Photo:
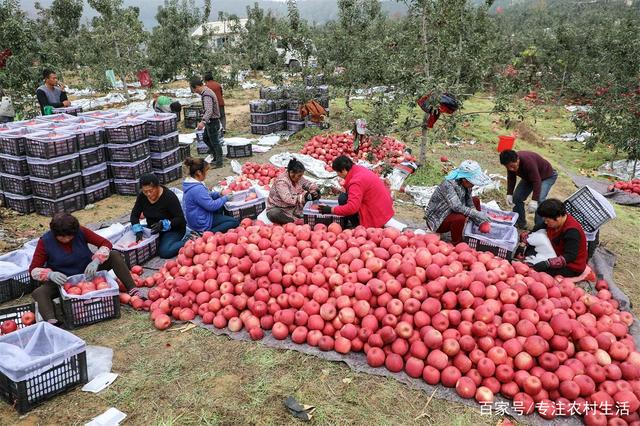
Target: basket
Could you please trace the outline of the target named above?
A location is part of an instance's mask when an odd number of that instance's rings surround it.
[[[22,315],[28,312],[36,313],[36,307],[35,303],[27,304],[12,306],[0,309],[0,324],[7,320],[14,320],[16,323],[19,329],[26,327],[22,322]]]
[[[506,150],[512,150],[515,144],[515,136],[498,136],[498,140],[497,150],[498,152],[502,152]]]
[[[329,214],[320,214],[318,210],[314,210],[311,206],[323,204],[333,207],[339,206],[337,200],[333,200],[321,199],[323,200],[312,201],[308,201],[303,208],[303,220],[305,224],[308,224],[312,227],[318,224],[323,224],[328,225],[332,223],[338,223],[344,228],[348,219],[344,216]]]
[[[191,149],[192,143],[180,143],[179,146],[179,158],[181,162],[191,155]]]
[[[145,237],[138,245],[131,249],[126,249],[115,247],[119,244],[116,242],[113,248],[121,253],[125,262],[129,268],[136,265],[141,265],[156,256],[158,251],[159,235],[155,234],[151,235],[149,230],[145,228]],[[125,237],[127,233],[131,233],[130,224],[125,232]]]
[[[195,129],[197,126],[200,120],[193,118],[185,118],[184,121],[184,127],[188,129]]]
[[[235,158],[252,157],[252,143],[241,145],[227,145],[227,158]]]
[[[298,110],[287,110],[286,115],[287,113],[286,120],[289,121],[293,121],[297,122],[304,121],[304,120],[301,116]]]
[[[179,146],[179,136],[178,132],[174,132],[163,136],[149,136],[149,146],[151,152],[164,152],[172,150]]]
[[[87,188],[109,180],[107,164],[104,163],[82,170],[83,186]]]
[[[78,151],[76,135],[60,131],[55,132],[38,132],[30,134],[26,137],[25,146],[27,156],[45,159],[51,159],[71,154],[77,153]]]
[[[126,119],[122,121],[118,121],[109,124],[105,127],[106,131],[107,142],[111,144],[125,144],[142,140],[147,139],[147,129],[145,121],[137,119]]]
[[[60,112],[54,112],[54,114],[39,117],[40,120],[52,123],[72,123],[80,121],[77,116],[69,114],[64,111],[67,108],[55,108]]]
[[[80,171],[79,155],[77,153],[50,160],[48,160],[37,158],[27,157],[27,161],[30,174],[32,177],[36,177],[50,179],[54,179],[76,173]]]
[[[35,207],[33,197],[30,195],[27,196],[5,192],[4,194],[5,206],[9,209],[16,211],[23,214],[30,214],[35,211]]]
[[[150,153],[150,148],[148,140],[145,139],[129,145],[109,144],[107,145],[108,157],[109,161],[116,162],[131,162],[140,160],[149,157]]]
[[[81,339],[71,335],[77,342],[66,350],[59,349],[60,353],[45,357],[44,365],[40,362],[25,370],[24,380],[13,380],[6,375],[0,372],[0,395],[6,402],[15,407],[18,412],[23,414],[57,395],[68,391],[87,382],[87,367],[85,343]],[[28,344],[30,335],[32,336],[39,331],[38,327],[44,327],[49,335],[52,329],[57,333],[69,333],[45,322],[30,327],[26,327],[2,338],[2,342],[13,341],[19,339],[25,342],[21,346]]]
[[[130,163],[123,163],[115,162],[109,163],[110,174],[115,179],[120,179],[135,180],[139,179],[142,175],[147,174],[152,172],[151,161],[149,157]]]
[[[143,114],[138,117],[146,121],[148,136],[163,136],[177,131],[177,116],[173,113],[152,113],[148,114]]]
[[[26,156],[14,156],[6,154],[0,154],[0,172],[17,176],[29,176],[29,169]]]
[[[518,213],[510,211],[504,211],[490,208],[483,204],[481,206],[481,211],[487,213],[487,214],[492,222],[500,223],[505,224],[512,225],[512,226],[516,224],[519,216]],[[500,216],[509,217],[509,219],[505,219],[498,217]]]
[[[158,178],[161,184],[167,184],[178,179],[182,178],[182,165],[178,163],[178,164],[162,170],[154,170],[153,172]]]
[[[74,134],[76,137],[78,148],[80,151],[84,150],[102,145],[104,141],[104,130],[95,124],[84,124],[82,125],[78,125],[63,127],[59,130]]]
[[[510,225],[503,225],[496,223],[492,223],[490,233],[484,233],[480,232],[477,225],[471,221],[467,221],[463,234],[463,240],[473,249],[480,251],[485,251],[490,252],[499,257],[510,260],[517,249],[519,238],[516,228]]]
[[[269,124],[278,121],[279,114],[275,112],[261,113],[250,113],[250,122],[253,124]]]
[[[123,195],[136,196],[140,193],[140,188],[139,181],[137,180],[117,179],[113,179],[114,187],[114,191],[119,195]]]
[[[26,137],[30,134],[36,133],[37,132],[29,128],[19,128],[17,129],[13,129],[6,131],[0,132],[0,153],[15,156],[22,156],[26,155],[26,150],[25,145]]]
[[[52,199],[39,197],[33,197],[36,213],[41,215],[50,217],[57,213],[67,212],[69,213],[75,211],[84,209],[85,205],[86,205],[84,193],[82,191],[77,193],[68,195],[64,197],[56,199]]]
[[[257,100],[250,101],[249,105],[250,113],[270,113],[276,110],[276,103],[272,100],[261,99]]]
[[[277,120],[275,121],[285,121],[286,123],[287,117],[287,109],[281,109],[275,111],[275,116],[276,114]]]
[[[83,190],[83,182],[81,173],[77,173],[52,180],[33,177],[31,179],[31,183],[33,195],[38,197],[42,197],[50,199],[57,199]]]
[[[197,143],[196,147],[197,151],[197,154],[202,155],[210,154],[209,153],[209,148],[206,144],[202,143]]]
[[[3,190],[11,193],[18,194],[29,195],[32,193],[32,189],[29,176],[17,176],[5,174],[0,174],[0,181],[1,181]]]
[[[224,214],[232,217],[240,221],[245,218],[256,219],[258,215],[264,211],[266,207],[266,198],[259,195],[256,199],[247,202],[241,201],[233,201],[225,203],[224,208]],[[244,200],[245,196],[251,193],[256,193],[255,189],[251,188],[250,189],[236,192],[234,195],[234,200]]]
[[[120,317],[120,308],[118,284],[106,271],[97,271],[96,276],[104,277],[111,288],[100,290],[93,296],[89,293],[85,295],[77,296],[70,295],[62,288],[60,290],[65,327],[71,329],[97,323],[106,320]],[[81,274],[69,278],[68,283],[75,285],[86,278]]]
[[[273,133],[278,130],[282,128],[284,122],[282,121],[269,124],[251,124],[251,133],[254,134],[265,135]]]
[[[292,132],[297,132],[303,130],[305,127],[305,121],[291,121],[287,120],[287,130],[294,131]]]
[[[106,154],[104,148],[101,146],[97,146],[95,147],[86,149],[80,151],[79,155],[80,163],[82,169],[88,168],[106,162]]]
[[[591,234],[598,230],[603,224],[616,217],[615,211],[612,206],[606,198],[588,186],[584,186],[573,194],[565,201],[565,205],[567,212],[573,216],[582,226],[585,232]]]
[[[109,197],[112,195],[110,184],[107,180],[103,182],[86,188],[85,187],[84,192],[86,200],[86,204],[93,204]]]
[[[158,153],[152,152],[150,158],[151,156],[151,165],[154,170],[161,170],[169,168],[176,165],[176,164],[180,163],[180,148],[176,148],[168,152]]]
[[[183,115],[185,119],[193,119],[199,121],[201,120],[202,116],[204,113],[204,109],[202,105],[194,104],[196,105],[191,105],[183,107]]]

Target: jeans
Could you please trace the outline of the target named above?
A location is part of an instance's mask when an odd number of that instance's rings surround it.
[[[209,231],[216,233],[217,232],[221,232],[223,233],[231,229],[236,228],[240,225],[239,221],[233,217],[220,214],[213,214],[213,224]]]
[[[533,191],[533,187],[531,183],[522,179],[516,187],[513,194],[514,212],[518,213],[519,217],[516,226],[522,228],[526,227],[527,222],[526,217],[526,213],[524,203],[529,196]],[[546,200],[551,188],[557,180],[557,173],[555,172],[548,178],[542,181],[541,184],[540,196],[538,202],[540,203]],[[543,219],[536,214],[535,217],[535,224],[539,225],[543,223]]]
[[[205,130],[203,135],[205,144],[209,147],[209,152],[214,157],[215,165],[220,166],[222,165],[223,159],[222,148],[220,144],[220,128],[221,124],[219,119],[213,119],[205,125]]]
[[[222,129],[226,130],[226,119],[225,108],[224,106],[220,106],[219,108],[220,114],[220,121],[222,128]]]
[[[272,207],[268,209],[266,214],[268,219],[273,223],[283,225],[288,223],[292,223],[296,220],[293,216],[292,209],[288,210],[278,207]]]
[[[158,256],[164,259],[169,259],[175,257],[186,242],[185,234],[184,232],[168,231],[160,233],[159,241]]]

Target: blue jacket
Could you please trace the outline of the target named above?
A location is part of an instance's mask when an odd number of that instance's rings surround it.
[[[216,192],[210,192],[203,183],[191,178],[187,178],[183,183],[183,207],[186,220],[189,228],[198,232],[203,232],[212,228],[213,224],[213,214],[222,214],[221,210],[223,206],[228,200],[226,196],[222,196]]]

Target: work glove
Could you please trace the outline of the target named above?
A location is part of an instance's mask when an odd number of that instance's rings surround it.
[[[162,224],[162,231],[165,232],[169,231],[171,228],[171,221],[168,219],[164,219],[159,222]]]
[[[324,205],[319,205],[318,208],[320,213],[323,214],[332,214],[332,209],[330,206]]]
[[[312,200],[315,201],[319,200],[321,195],[319,191],[314,191],[316,192],[311,192]]]
[[[149,230],[150,229],[152,234],[157,234],[162,230],[163,226],[161,221],[159,221],[153,224],[154,225],[149,226]]]
[[[135,233],[136,239],[136,243],[140,242],[143,238],[143,233],[142,231]]]
[[[513,207],[515,205],[513,201],[513,195],[507,195],[506,198],[506,202],[509,207]]]
[[[550,267],[550,265],[548,261],[542,261],[533,265],[533,269],[538,272],[543,272],[547,271]]]
[[[538,202],[534,200],[532,200],[528,205],[528,212],[533,213],[535,213],[538,207]]]
[[[68,278],[66,275],[60,272],[54,271],[52,271],[48,273],[47,279],[51,281],[57,285],[61,286],[65,284],[67,282]]]
[[[89,263],[85,269],[84,274],[87,279],[92,279],[95,275],[99,266],[100,265],[98,261],[94,260],[93,261]]]
[[[306,192],[305,195],[305,201],[313,201],[314,199],[313,194],[309,192]]]
[[[230,193],[224,196],[227,198],[227,201],[233,201],[233,200],[235,197],[234,193]]]

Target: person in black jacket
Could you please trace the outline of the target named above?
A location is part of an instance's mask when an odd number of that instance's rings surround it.
[[[190,235],[186,233],[186,223],[181,205],[176,195],[166,187],[160,184],[156,174],[145,174],[140,179],[141,194],[138,195],[130,217],[130,221],[132,225],[132,230],[136,235],[137,242],[143,238],[143,227],[139,222],[142,213],[147,221],[147,227],[155,234],[160,234],[158,253],[160,257],[166,259],[175,257]]]
[[[67,97],[64,85],[58,82],[57,74],[53,71],[49,69],[44,69],[43,74],[44,84],[39,87],[36,92],[37,99],[40,105],[42,114],[45,115],[45,107],[58,108],[71,106],[71,104]]]

